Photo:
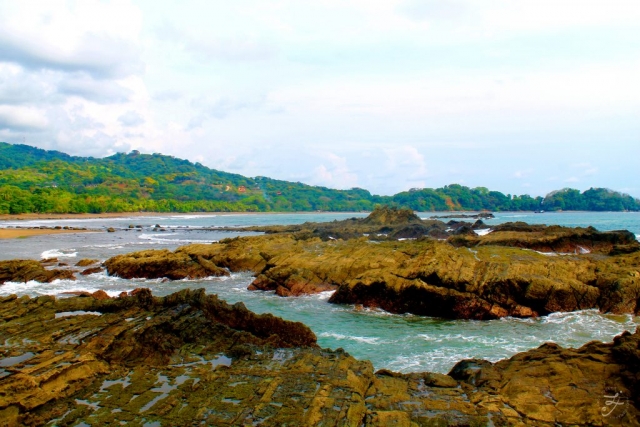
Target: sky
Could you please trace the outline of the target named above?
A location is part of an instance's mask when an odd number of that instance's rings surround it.
[[[415,188],[434,188],[454,183],[515,194],[544,195],[556,189],[604,187],[640,197],[640,0],[437,0],[318,0],[314,2],[279,0],[192,1],[0,0],[0,141],[26,144],[82,156],[104,157],[119,152],[163,153],[248,177],[262,176],[341,189],[359,187],[384,196]]]

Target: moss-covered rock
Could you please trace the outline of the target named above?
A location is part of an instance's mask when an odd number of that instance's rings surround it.
[[[46,269],[40,262],[33,260],[10,260],[6,261],[0,261],[0,284],[7,282],[22,282],[35,281],[47,283],[57,279],[62,279],[73,280],[75,277],[72,271],[64,269]]]
[[[638,313],[640,289],[640,253],[611,256],[592,254],[552,256],[514,247],[479,245],[474,248],[455,247],[446,242],[430,240],[383,242],[373,242],[364,237],[359,239],[323,241],[319,238],[300,239],[293,233],[239,238],[208,245],[201,244],[182,247],[175,252],[163,251],[147,251],[114,257],[105,263],[110,274],[126,277],[158,277],[181,278],[185,276],[182,260],[189,265],[189,271],[202,271],[201,275],[210,275],[211,266],[232,271],[251,271],[257,276],[249,288],[255,290],[274,290],[282,297],[336,290],[329,302],[379,307],[394,313],[409,313],[450,318],[491,319],[507,316],[530,317],[558,311],[570,311],[593,308],[615,313]]]
[[[240,304],[230,305],[205,292],[187,290],[161,298],[153,297],[148,289],[140,289],[118,298],[97,299],[90,296],[59,299],[45,296],[36,298],[9,296],[0,299],[0,425],[15,426],[68,425],[159,425],[368,426],[525,425],[546,426],[639,425],[637,364],[640,359],[640,332],[623,334],[608,344],[590,343],[575,351],[548,344],[494,364],[478,360],[460,361],[449,374],[427,373],[400,374],[388,371],[375,372],[368,361],[359,361],[340,350],[320,350],[311,331],[301,324],[250,312]],[[609,392],[616,390],[619,406],[607,406]]]
[[[213,276],[229,276],[228,271],[213,264],[209,260],[189,256],[182,252],[173,252],[166,250],[148,250],[121,255],[110,258],[105,263],[108,273],[127,279],[136,278],[166,278],[174,280],[203,278]]]

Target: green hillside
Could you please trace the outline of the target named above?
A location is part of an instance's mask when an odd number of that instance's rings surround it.
[[[566,189],[551,193],[546,198],[508,195],[481,187],[474,189],[455,184],[436,189],[414,189],[391,196],[376,196],[363,189],[338,190],[261,177],[251,178],[208,168],[200,164],[160,154],[120,153],[105,158],[75,157],[56,151],[48,151],[21,144],[14,145],[0,142],[0,214],[36,213],[91,213],[114,212],[194,212],[233,211],[237,212],[300,211],[352,211],[371,210],[378,204],[387,204],[422,211],[471,210],[573,210],[640,210],[640,200],[605,189],[590,189],[581,194],[578,190]]]

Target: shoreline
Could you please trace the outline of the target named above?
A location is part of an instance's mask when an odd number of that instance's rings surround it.
[[[57,234],[80,233],[93,232],[100,232],[95,230],[64,229],[52,229],[30,228],[0,228],[0,239],[7,239],[26,238],[34,236],[42,235]]]
[[[239,211],[235,212],[116,212],[94,213],[35,213],[13,214],[0,214],[0,221],[29,220],[79,219],[121,218],[132,217],[152,217],[175,216],[217,216],[240,215],[283,215],[290,214],[301,215],[324,214],[367,214],[371,211],[295,211],[289,212],[283,211],[273,212],[246,212]],[[413,211],[421,214],[444,215],[467,214],[476,214],[488,212],[495,214],[506,213],[521,213],[525,214],[538,213],[533,211],[486,211],[464,210],[460,211],[453,210],[449,211]],[[632,211],[597,211],[577,210],[575,211],[546,211],[538,214],[577,213],[640,213]]]
[[[0,222],[4,221],[41,220],[54,220],[58,219],[62,220],[75,219],[102,219],[117,218],[140,217],[155,217],[178,216],[219,216],[242,215],[282,215],[291,214],[300,215],[323,214],[361,214],[369,212],[342,211],[338,212],[328,211],[315,211],[311,212],[305,211],[303,212],[189,212],[185,213],[173,212],[133,212],[103,213],[95,214],[89,213],[75,214],[71,213],[57,214],[39,213],[17,214],[0,214]]]

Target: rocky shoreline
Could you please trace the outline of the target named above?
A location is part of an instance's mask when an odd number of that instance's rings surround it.
[[[344,426],[539,425],[638,425],[640,332],[623,334],[607,344],[592,342],[578,349],[564,349],[551,343],[493,364],[482,360],[463,360],[447,375],[432,373],[399,374],[387,371],[374,372],[370,362],[357,360],[341,350],[319,349],[312,332],[302,324],[249,312],[241,303],[229,305],[202,291],[186,290],[163,298],[153,297],[147,288],[113,298],[90,296],[56,299],[52,297],[5,297],[0,300],[0,338],[3,342],[0,364],[0,423],[7,426],[74,425],[179,425]],[[617,395],[616,406],[606,405],[613,390]]]
[[[192,244],[174,250],[147,250],[115,256],[98,265],[96,260],[83,260],[74,267],[52,260],[41,261],[17,260],[0,262],[0,282],[37,280],[47,282],[60,278],[73,279],[76,273],[89,274],[107,270],[108,274],[128,279],[141,278],[175,280],[227,276],[232,272],[251,271],[255,277],[248,289],[258,291],[274,291],[283,298],[335,290],[329,302],[381,308],[392,313],[406,313],[447,318],[484,320],[505,317],[534,317],[560,311],[571,311],[595,308],[603,312],[639,314],[640,307],[640,244],[632,233],[625,231],[600,232],[591,227],[581,228],[506,223],[488,229],[481,221],[474,222],[422,220],[410,211],[382,207],[365,218],[287,226],[250,227],[264,235],[240,237],[211,244]]]
[[[565,349],[551,343],[495,363],[479,360],[462,360],[446,375],[431,372],[400,374],[384,370],[375,372],[370,362],[356,360],[342,350],[319,349],[314,333],[303,324],[252,313],[241,303],[230,305],[201,290],[186,290],[164,297],[154,297],[148,288],[111,298],[102,291],[68,298],[11,296],[0,299],[0,425],[163,425],[376,426],[640,425],[640,331],[623,333],[610,343],[591,342],[578,349]],[[604,312],[640,314],[640,246],[631,233],[620,231],[602,233],[592,228],[551,227],[512,223],[493,227],[491,231],[481,222],[419,220],[412,212],[383,208],[366,218],[296,226],[252,227],[266,235],[227,239],[217,243],[188,245],[175,250],[148,250],[112,257],[102,264],[97,260],[81,260],[71,267],[54,259],[0,261],[0,282],[66,279],[104,269],[123,278],[162,278],[173,280],[227,275],[239,271],[253,271],[252,291],[273,291],[285,297],[335,290],[329,302],[382,308],[390,312],[481,320],[508,316],[531,317],[557,312],[596,308]]]
[[[410,313],[427,316],[484,320],[505,317],[533,317],[556,312],[596,308],[604,312],[638,314],[640,310],[640,244],[632,233],[625,231],[599,232],[592,228],[570,228],[555,226],[532,226],[522,223],[508,223],[494,227],[490,233],[479,235],[473,230],[484,225],[457,222],[423,221],[411,212],[386,208],[376,211],[366,218],[319,224],[309,223],[293,226],[252,227],[252,231],[263,231],[266,235],[226,239],[214,244],[195,244],[182,247],[173,252],[166,250],[147,250],[113,257],[104,262],[108,273],[125,278],[168,278],[172,280],[226,275],[230,272],[251,271],[256,277],[249,289],[275,292],[284,297],[330,291],[336,291],[328,302],[378,307],[393,313]],[[420,236],[412,238],[397,237],[408,233]]]

